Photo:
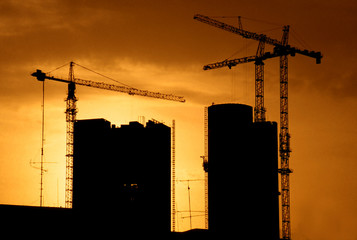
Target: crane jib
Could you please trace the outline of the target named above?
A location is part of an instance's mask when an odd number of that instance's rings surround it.
[[[128,93],[130,95],[136,95],[149,97],[162,99],[167,100],[182,102],[185,102],[185,100],[182,96],[178,96],[170,94],[165,94],[157,92],[151,92],[146,90],[142,90],[135,88],[129,87],[110,84],[105,83],[101,82],[97,82],[89,80],[86,80],[75,78],[74,77],[72,81],[64,79],[57,78],[50,76],[38,69],[37,70],[37,71],[31,74],[32,76],[36,77],[38,81],[43,81],[46,79],[62,82],[67,83],[74,83],[78,85],[86,86],[96,88],[107,90],[115,91],[124,93]]]
[[[271,38],[266,35],[248,31],[230,25],[200,14],[195,14],[194,19],[215,27],[240,35],[244,38],[251,39],[258,41],[262,41],[267,44],[275,46],[277,51],[283,52],[279,55],[285,55],[287,51],[289,54],[293,56],[297,53],[310,57],[315,58],[316,60],[316,65],[321,63],[322,56],[321,52],[318,52],[306,50],[302,50],[292,46],[283,44],[283,42],[276,39]],[[284,28],[286,27],[288,26],[284,26]]]

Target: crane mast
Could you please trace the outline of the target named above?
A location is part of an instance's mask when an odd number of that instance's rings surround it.
[[[172,167],[171,171],[172,177],[172,231],[175,232],[176,232],[176,143],[175,145],[176,133],[175,120],[172,121],[171,135],[172,139],[171,151],[172,157],[171,155],[172,160],[171,167]]]
[[[281,176],[281,188],[282,204],[282,239],[291,239],[290,209],[290,189],[289,174],[293,171],[289,168],[290,146],[290,137],[288,124],[289,120],[288,115],[288,55],[283,53],[280,57],[280,133],[279,137],[280,145],[280,160],[281,164],[280,167],[279,172]],[[283,30],[282,44],[286,46],[288,42],[289,26],[285,26]]]
[[[126,93],[130,95],[136,95],[161,99],[181,102],[185,102],[185,99],[183,97],[170,94],[164,94],[157,92],[153,92],[130,87],[122,86],[87,80],[79,79],[74,77],[74,72],[73,68],[75,63],[74,62],[70,62],[68,79],[63,79],[50,76],[40,70],[38,70],[30,75],[37,78],[37,80],[41,81],[45,81],[45,79],[66,83],[68,84],[67,97],[65,100],[66,102],[66,146],[66,172],[65,195],[65,208],[72,208],[73,198],[73,167],[74,145],[74,124],[76,120],[77,109],[76,105],[77,99],[75,95],[76,85],[79,85],[108,90]]]
[[[204,156],[200,156],[203,160],[202,167],[203,165],[204,173],[204,186],[205,206],[205,228],[208,229],[209,224],[208,201],[208,107],[205,107],[204,112]]]
[[[264,106],[264,63],[261,58],[264,55],[265,45],[264,39],[260,39],[256,55],[255,68],[255,99],[254,116],[255,122],[264,122],[266,119],[265,114],[266,110]]]
[[[74,124],[76,120],[76,116],[77,112],[76,104],[77,100],[75,94],[76,85],[75,85],[74,81],[73,62],[70,63],[68,82],[69,81],[68,85],[68,89],[66,101],[66,160],[66,171],[65,194],[65,208],[72,208],[73,186],[73,172],[74,138]]]
[[[258,49],[256,55],[237,59],[223,61],[203,66],[204,70],[214,69],[226,66],[230,68],[239,64],[251,62],[255,62],[255,106],[254,110],[255,114],[254,118],[256,122],[265,121],[264,92],[264,65],[263,60],[280,56],[280,132],[279,137],[280,169],[277,170],[281,175],[281,192],[282,198],[281,202],[282,208],[282,239],[291,240],[290,209],[290,188],[289,177],[292,172],[289,167],[290,147],[290,137],[288,125],[288,55],[295,56],[296,53],[310,57],[315,58],[317,64],[321,63],[322,56],[320,52],[299,49],[288,45],[289,26],[284,26],[282,40],[280,41],[271,38],[265,35],[247,31],[242,29],[240,19],[238,28],[235,27],[200,14],[195,14],[194,19],[210,25],[239,35],[245,38],[259,41]],[[274,46],[274,53],[264,52],[265,43]]]

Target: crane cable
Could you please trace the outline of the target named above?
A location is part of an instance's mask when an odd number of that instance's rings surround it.
[[[309,44],[305,41],[304,40],[293,28],[290,28],[292,35],[293,39],[297,41],[303,48],[308,49],[306,48],[312,49]]]
[[[108,79],[118,83],[125,86],[131,88],[135,88],[131,86],[123,83],[119,81],[107,76],[95,71],[88,68],[77,63],[74,64],[84,69],[94,73]]]
[[[66,63],[65,64],[58,67],[48,72],[45,73],[48,74],[59,69],[64,67],[70,64],[70,62]]]
[[[209,16],[212,18],[239,18],[248,20],[252,21],[259,22],[266,24],[278,26],[282,26],[280,24],[273,22],[263,20],[259,19],[251,18],[240,16]]]
[[[108,79],[118,83],[122,85],[130,88],[135,88],[131,86],[121,82],[117,80],[100,73],[88,68],[89,67],[86,67],[77,63],[72,62],[76,65],[86,70],[91,72]],[[48,74],[64,67],[70,64],[70,62],[67,63],[62,65],[48,72],[45,73]]]

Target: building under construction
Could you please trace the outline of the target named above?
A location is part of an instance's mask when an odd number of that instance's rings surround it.
[[[0,205],[0,214],[6,222],[2,225],[14,229],[23,228],[57,232],[65,227],[66,231],[71,231],[71,236],[105,236],[128,235],[132,238],[143,234],[164,236],[170,233],[171,208],[170,204],[171,190],[170,185],[171,179],[171,128],[161,123],[154,121],[148,121],[145,126],[137,122],[131,122],[127,125],[122,125],[118,127],[103,119],[77,120],[74,125],[73,203],[73,209],[23,206]]]
[[[236,234],[249,237],[249,239],[267,239],[275,240],[279,239],[279,211],[278,166],[277,127],[276,122],[253,122],[253,116],[252,107],[239,104],[221,104],[208,107],[208,162],[209,166],[208,177],[209,227],[209,232],[215,235],[224,235],[232,237]]]
[[[78,211],[88,224],[95,223],[95,227],[101,226],[103,228],[116,229],[127,232],[135,232],[140,231],[164,233],[170,233],[170,194],[171,129],[164,124],[150,121],[145,126],[137,122],[131,122],[118,128],[102,118],[76,121],[74,131],[73,210]]]
[[[206,197],[208,201],[208,230],[196,229],[173,235],[178,239],[186,240],[205,239],[254,239],[279,240],[279,200],[278,177],[278,153],[277,122],[253,122],[253,110],[251,106],[240,104],[220,104],[209,106],[205,115],[205,129],[206,147],[203,167],[208,177],[208,193]]]

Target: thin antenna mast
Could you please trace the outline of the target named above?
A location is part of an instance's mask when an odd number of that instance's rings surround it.
[[[43,180],[44,170],[43,166],[44,162],[44,140],[45,142],[44,135],[44,129],[45,111],[45,105],[44,107],[45,101],[45,83],[43,80],[42,91],[42,130],[41,148],[41,152],[40,173],[40,179],[41,177],[40,184],[40,207],[44,206],[43,205],[44,200],[43,193]]]
[[[191,206],[190,194],[190,190],[189,181],[191,180],[186,181],[188,182],[188,196],[189,210],[190,225],[190,229],[192,229],[192,221]]]
[[[189,214],[188,218],[190,219],[190,229],[192,229],[192,217],[196,217],[197,216],[192,216],[191,204],[191,200],[190,191],[191,190],[190,186],[190,182],[195,181],[204,181],[204,179],[187,179],[185,180],[177,180],[175,181],[182,182],[187,182],[188,198],[188,205],[189,211],[188,209]],[[179,212],[181,211],[176,211]],[[199,211],[202,212],[204,211]],[[202,216],[204,216],[203,214]]]

